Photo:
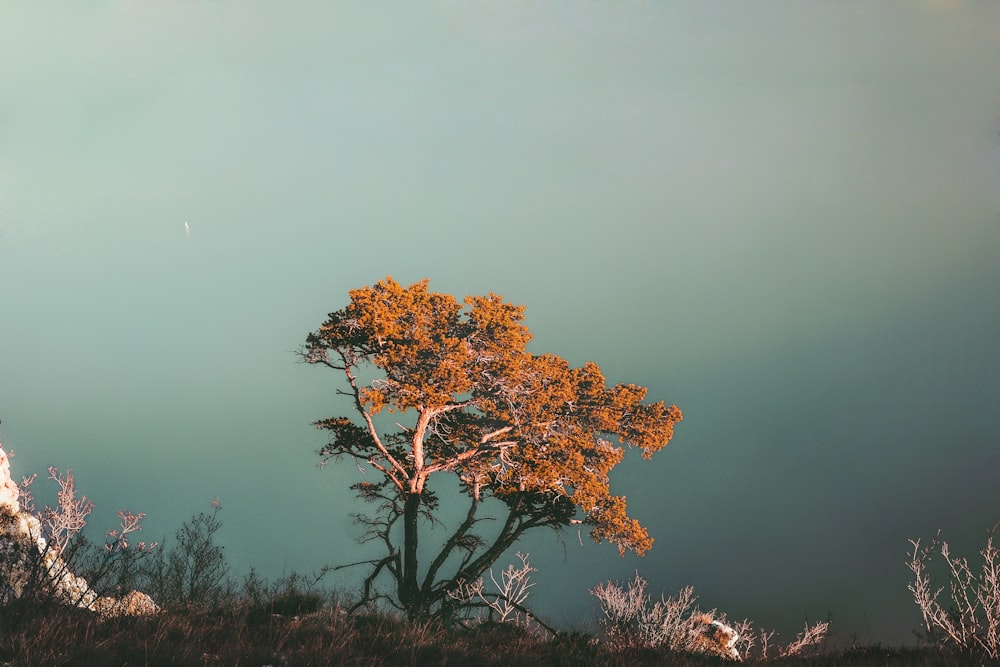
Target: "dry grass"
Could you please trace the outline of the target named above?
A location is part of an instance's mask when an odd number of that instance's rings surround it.
[[[411,623],[387,614],[348,615],[334,604],[301,616],[271,614],[273,599],[263,606],[247,603],[234,608],[197,612],[166,612],[156,617],[103,620],[88,612],[58,605],[26,610],[15,605],[0,610],[0,662],[22,666],[45,665],[200,665],[306,666],[317,665],[478,665],[604,665],[617,666],[656,665],[701,666],[734,664],[722,658],[645,648],[614,650],[585,633],[567,633],[551,637],[514,624],[485,623],[471,628],[446,628],[434,623]],[[978,665],[983,663],[970,655],[933,649],[892,649],[871,647],[804,657],[777,658],[765,661],[777,665]]]
[[[350,616],[333,609],[296,617],[257,613],[259,609],[245,609],[237,612],[165,613],[155,617],[100,621],[91,614],[68,608],[51,608],[28,624],[16,624],[0,636],[0,660],[13,665],[250,665],[360,665],[529,664],[545,662],[546,641],[523,632],[512,632],[507,628],[486,631],[446,630],[433,624],[410,624],[385,615]]]

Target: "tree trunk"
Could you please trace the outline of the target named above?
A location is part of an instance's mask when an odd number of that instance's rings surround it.
[[[419,617],[426,612],[417,580],[418,565],[417,560],[418,532],[418,523],[421,498],[420,493],[411,493],[406,496],[404,507],[403,577],[399,593],[400,601],[411,618]]]

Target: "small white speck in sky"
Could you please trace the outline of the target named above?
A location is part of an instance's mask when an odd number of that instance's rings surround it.
[[[186,238],[190,238],[190,226],[189,224],[186,220],[184,224],[185,230],[185,236]]]

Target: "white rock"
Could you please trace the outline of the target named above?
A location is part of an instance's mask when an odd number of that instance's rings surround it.
[[[743,660],[736,646],[740,638],[739,633],[733,628],[704,613],[699,619],[699,625],[696,631],[695,642],[696,650],[736,660]]]
[[[7,455],[0,444],[0,511],[5,511],[9,514],[14,515],[20,512],[19,497],[19,488],[16,482],[14,482],[10,475],[10,467],[9,460]]]
[[[22,597],[30,585],[40,585],[58,602],[94,611],[105,617],[128,615],[151,615],[159,612],[159,607],[144,593],[133,591],[119,599],[98,596],[83,577],[76,576],[55,549],[48,548],[39,519],[28,512],[21,512],[18,500],[19,489],[10,476],[9,459],[0,444],[0,584],[15,597]],[[39,568],[45,569],[43,579],[39,584],[37,575]]]

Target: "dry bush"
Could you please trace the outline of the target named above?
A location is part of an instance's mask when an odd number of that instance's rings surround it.
[[[223,525],[218,517],[219,506],[214,504],[212,513],[203,512],[193,516],[176,531],[174,543],[158,550],[142,573],[150,594],[163,605],[172,608],[211,609],[231,600],[232,586],[228,579],[229,566],[223,547],[216,542],[216,535]]]
[[[459,580],[455,589],[448,592],[448,597],[466,618],[473,618],[480,621],[503,623],[513,623],[525,626],[529,626],[533,620],[541,625],[531,614],[524,605],[530,590],[536,584],[531,581],[531,575],[538,570],[530,565],[528,554],[519,552],[515,555],[520,561],[520,566],[510,565],[502,571],[499,582],[491,569],[489,578],[497,592],[487,591],[484,579],[480,578],[470,583]],[[480,614],[485,611],[485,617]]]
[[[605,617],[601,624],[610,645],[616,649],[638,647],[663,648],[669,651],[695,652],[695,629],[701,622],[694,617],[701,616],[694,604],[696,599],[693,587],[685,587],[676,596],[664,597],[654,603],[646,592],[647,582],[638,575],[625,589],[612,582],[603,582],[590,591],[599,601]]]
[[[85,496],[77,499],[74,478],[71,470],[62,475],[57,468],[49,466],[48,470],[50,479],[56,482],[59,487],[57,494],[57,504],[55,508],[46,505],[41,514],[41,520],[46,529],[49,545],[60,553],[64,553],[70,542],[86,526],[86,519],[95,505]]]
[[[993,542],[1000,521],[988,532],[985,547],[979,552],[983,562],[976,572],[965,557],[952,556],[949,544],[938,535],[926,546],[921,548],[921,539],[909,540],[912,547],[907,564],[915,579],[908,586],[922,615],[926,631],[931,639],[967,651],[981,653],[992,659],[1000,658],[1000,551]],[[948,610],[941,604],[940,597],[946,586],[934,587],[929,569],[936,555],[943,561],[948,581]]]
[[[605,634],[607,648],[617,652],[639,649],[658,649],[671,653],[706,653],[738,660],[801,656],[825,638],[829,628],[827,621],[810,625],[786,646],[774,646],[775,632],[756,627],[748,620],[730,624],[723,613],[712,610],[706,613],[698,609],[693,587],[685,587],[675,595],[653,602],[646,591],[647,582],[637,574],[625,589],[613,582],[602,582],[590,592],[599,600],[604,617],[601,624]]]

